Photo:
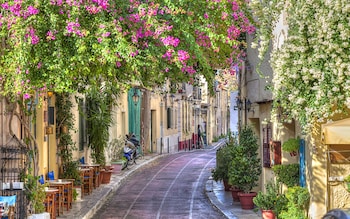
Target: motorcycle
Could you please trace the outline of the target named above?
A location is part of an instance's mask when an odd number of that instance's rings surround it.
[[[136,158],[139,158],[141,155],[141,148],[140,141],[136,138],[135,134],[130,134],[128,135],[127,136],[127,140],[134,144],[134,145],[136,148]]]
[[[124,148],[124,153],[123,155],[126,159],[127,160],[122,168],[123,169],[127,168],[129,165],[136,164],[136,159],[139,157],[140,145],[139,141],[137,140],[135,135],[134,134],[132,135],[126,135],[126,140]]]

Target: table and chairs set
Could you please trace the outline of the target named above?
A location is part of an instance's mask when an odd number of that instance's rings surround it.
[[[47,176],[47,180],[43,180],[43,176],[41,176],[39,180],[42,184],[46,183],[49,187],[45,187],[46,197],[44,204],[45,204],[46,212],[50,213],[50,218],[54,219],[58,216],[64,215],[64,211],[69,211],[72,207],[73,199],[74,179],[55,179],[53,171],[50,171]],[[100,186],[100,164],[80,164],[79,169],[81,181],[81,197],[92,194],[93,190]]]

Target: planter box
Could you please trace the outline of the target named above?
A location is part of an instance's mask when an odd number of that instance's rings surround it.
[[[123,163],[126,161],[124,161],[120,160],[122,161],[111,162],[111,164],[113,168],[113,174],[118,174],[122,171]]]
[[[110,182],[111,176],[113,172],[114,171],[105,171],[101,172],[102,174],[102,182],[100,183],[105,184],[111,183]]]

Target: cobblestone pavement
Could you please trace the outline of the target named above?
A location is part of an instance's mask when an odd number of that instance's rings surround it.
[[[56,219],[61,219],[65,218],[70,219],[79,219],[100,218],[96,215],[101,207],[105,205],[115,192],[126,182],[128,178],[138,170],[139,170],[146,165],[154,163],[160,158],[167,156],[168,154],[158,155],[149,155],[137,160],[137,164],[132,166],[127,170],[125,170],[118,174],[113,174],[109,184],[104,184],[94,190],[92,194],[87,196],[84,196],[82,200],[74,202],[71,210],[65,211],[63,215],[61,215]],[[213,181],[210,176],[209,176],[205,184],[205,193],[210,203],[218,209],[222,214],[228,218],[237,219],[260,219],[262,216],[252,210],[242,210],[238,202],[233,202],[232,200],[231,193],[224,190],[222,183]],[[217,143],[205,148],[204,150],[214,150],[218,147],[220,143]],[[179,152],[179,154],[186,153],[192,153],[190,152]],[[121,218],[116,215],[114,218]],[[194,215],[193,218],[199,218]]]

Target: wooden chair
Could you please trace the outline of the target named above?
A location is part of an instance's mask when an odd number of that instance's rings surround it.
[[[65,193],[65,202],[68,204],[69,208],[72,208],[73,196],[73,190],[75,179],[63,179],[66,181],[72,182],[71,183],[68,189],[64,191]]]
[[[100,186],[100,179],[101,169],[100,167],[96,167],[95,169],[94,167],[94,174],[93,172],[94,176],[94,183],[93,181],[94,187],[95,189]]]
[[[0,218],[4,218],[13,219],[15,218],[15,209],[16,199],[16,195],[12,196],[0,196],[0,207],[1,209],[0,214]]]
[[[85,194],[89,194],[88,195],[92,193],[93,189],[93,178],[94,178],[93,173],[93,171],[94,173],[93,168],[89,168],[85,170],[84,171],[84,176],[83,187],[83,191],[81,191]]]
[[[54,185],[56,184],[50,184],[49,186],[50,188],[54,188],[58,190],[58,193],[56,193],[55,198],[55,202],[56,206],[55,206],[57,211],[57,215],[60,216],[61,212],[63,215],[64,203],[64,185],[58,185],[60,184]]]
[[[54,180],[55,179],[54,175],[54,171],[50,171],[50,173],[49,171],[47,176],[48,180]]]
[[[55,219],[56,217],[57,212],[58,214],[56,207],[56,201],[58,190],[56,189],[52,189],[47,191],[46,192],[46,199],[44,201],[45,208],[46,212],[50,213],[50,217],[51,219]]]

